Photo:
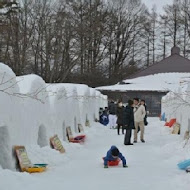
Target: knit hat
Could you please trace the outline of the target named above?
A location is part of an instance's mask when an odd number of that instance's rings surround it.
[[[111,152],[112,156],[118,156],[119,154],[119,150],[116,148],[112,149]]]

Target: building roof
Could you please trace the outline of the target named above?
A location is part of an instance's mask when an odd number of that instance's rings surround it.
[[[133,91],[152,91],[163,92],[174,91],[178,90],[179,86],[183,84],[184,82],[189,80],[190,78],[190,72],[188,73],[162,73],[140,77],[134,79],[130,79],[124,80],[122,84],[118,84],[110,86],[97,87],[96,89],[102,91],[118,91],[122,92]]]
[[[150,75],[160,73],[170,73],[174,72],[183,73],[190,73],[190,60],[185,58],[184,57],[180,55],[180,49],[177,47],[173,47],[171,50],[171,55],[168,57],[159,62],[152,65],[147,68],[136,73],[128,77],[129,78],[136,78],[138,77]]]

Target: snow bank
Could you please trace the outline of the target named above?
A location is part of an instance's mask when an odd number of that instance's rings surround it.
[[[49,144],[49,138],[57,134],[61,140],[66,141],[66,127],[70,125],[74,133],[78,133],[78,124],[84,125],[87,118],[92,124],[95,116],[98,117],[99,107],[107,106],[107,97],[102,95],[96,90],[85,85],[77,84],[46,84],[42,78],[36,75],[29,75],[17,77],[9,67],[1,63],[0,64],[0,103],[1,107],[0,112],[0,152],[3,153],[0,157],[0,167],[11,169],[15,168],[15,162],[12,156],[12,146],[17,145],[32,146],[47,147]]]
[[[178,123],[180,123],[181,127],[180,132],[182,138],[183,138],[185,133],[187,130],[190,131],[190,118],[189,114],[190,110],[190,93],[189,95],[190,89],[190,80],[188,76],[187,78],[180,79],[178,87],[176,90],[170,92],[165,96],[162,99],[162,114],[165,113],[167,120],[168,121],[173,118],[176,118]]]

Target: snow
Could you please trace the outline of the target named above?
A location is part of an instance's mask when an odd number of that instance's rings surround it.
[[[47,190],[58,189],[98,190],[96,189],[123,190],[129,189],[136,190],[145,190],[154,188],[154,190],[166,190],[170,188],[173,190],[189,190],[190,178],[189,174],[177,168],[177,164],[182,161],[190,158],[190,142],[184,148],[185,142],[180,135],[171,135],[171,129],[164,127],[164,123],[157,118],[148,118],[149,125],[146,126],[145,135],[146,144],[139,142],[133,146],[125,146],[123,143],[124,139],[124,135],[117,135],[116,130],[112,130],[94,121],[98,117],[99,107],[107,107],[107,96],[102,95],[99,91],[82,84],[46,84],[41,77],[34,75],[29,75],[17,77],[11,69],[0,62],[0,153],[0,175],[1,181],[0,186],[0,190],[13,190],[17,189],[38,190],[45,189]],[[190,99],[187,94],[190,89],[189,81],[190,74],[183,74],[175,73],[175,75],[167,74],[160,74],[124,81],[131,83],[132,89],[137,87],[142,89],[163,90],[169,89],[174,91],[167,94],[162,101],[162,112],[164,111],[168,119],[176,117],[181,126],[181,134],[184,134],[190,124],[188,103]],[[25,145],[29,158],[33,164],[38,163],[48,163],[48,168],[46,172],[38,174],[31,174],[18,172],[15,168],[15,159],[12,153],[12,149],[14,145]],[[121,163],[118,167],[105,169],[104,170],[102,158],[112,145],[116,145],[126,158],[129,168],[123,168]],[[66,137],[66,127],[70,125],[74,135],[78,134],[77,129],[77,124],[82,124],[84,128],[87,138],[84,144],[75,144],[69,143]],[[48,139],[56,134],[59,137],[66,151],[63,155],[55,150],[50,148]],[[85,127],[86,120],[90,120],[90,127]],[[148,84],[150,80],[152,84]],[[121,87],[122,85],[114,85]],[[127,87],[131,85],[123,85]],[[187,101],[185,105],[183,101]]]
[[[136,190],[145,190],[154,188],[155,190],[166,189],[180,190],[189,190],[190,178],[189,174],[177,168],[177,164],[181,161],[190,157],[190,143],[183,149],[184,143],[178,135],[172,135],[169,128],[164,127],[164,122],[160,122],[158,118],[148,118],[149,125],[147,127],[146,125],[145,136],[146,143],[139,142],[133,146],[127,146],[123,145],[124,135],[117,135],[116,130],[112,130],[97,123],[92,122],[92,127],[90,128],[85,127],[85,132],[87,136],[87,141],[83,144],[73,144],[63,141],[62,143],[66,150],[66,154],[61,154],[48,146],[41,148],[36,145],[27,145],[26,147],[29,157],[33,163],[49,163],[48,169],[46,172],[39,174],[32,174],[16,172],[8,170],[0,170],[0,179],[1,177],[0,189],[4,190],[8,189],[13,190],[17,189],[24,190],[27,186],[27,190],[39,190],[44,189],[48,190],[55,189],[59,190],[64,189],[92,190],[103,189],[116,190],[114,189],[123,190],[129,189]],[[111,145],[116,145],[126,158],[129,168],[123,168],[122,164],[117,167],[110,167],[104,170],[102,157],[104,156]]]
[[[176,86],[175,90],[171,91],[165,95],[162,99],[162,105],[161,103],[162,109],[162,115],[164,112],[168,122],[171,118],[176,118],[178,124],[179,123],[181,126],[180,131],[180,135],[183,140],[186,131],[190,131],[190,120],[189,116],[190,108],[190,103],[189,105],[190,98],[189,94],[190,90],[190,78],[188,77],[183,77],[185,78],[181,78],[180,83]]]
[[[181,80],[180,84],[174,91],[167,93],[167,95],[162,98],[162,114],[165,113],[167,120],[168,121],[173,118],[176,118],[178,124],[179,123],[181,125],[180,132],[181,138],[185,138],[184,137],[186,131],[190,131],[190,120],[189,116],[190,108],[190,103],[189,105],[190,98],[189,94],[190,90],[190,81],[188,77],[187,79],[185,79]]]
[[[190,73],[157,73],[159,74],[150,75],[133,79],[129,79],[122,81],[126,84],[118,84],[110,86],[97,87],[96,89],[99,90],[120,91],[124,91],[122,92],[129,91],[160,91],[162,92],[173,91],[177,89],[182,81],[190,78]]]
[[[6,91],[4,92],[12,94],[13,92],[15,93],[19,92],[19,88],[17,84],[16,77],[15,73],[12,70],[12,69],[0,62],[0,91]]]
[[[107,98],[95,89],[90,89],[87,85],[69,84],[46,84],[42,78],[36,75],[28,75],[17,77],[9,67],[1,63],[0,64],[0,103],[1,107],[0,112],[0,129],[1,133],[0,144],[0,152],[5,154],[0,155],[0,164],[2,168],[6,168],[14,170],[15,166],[15,159],[12,155],[12,147],[16,145],[33,146],[37,146],[44,147],[49,145],[49,138],[57,134],[60,139],[67,141],[66,136],[66,127],[71,126],[73,134],[78,133],[78,124],[82,124],[84,126],[87,118],[91,124],[94,120],[94,116],[98,116],[99,106],[107,106]]]

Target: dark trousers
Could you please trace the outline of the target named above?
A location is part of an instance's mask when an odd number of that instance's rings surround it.
[[[126,129],[126,131],[124,141],[125,146],[126,145],[131,143],[131,139],[132,129]]]
[[[122,134],[124,134],[124,130],[122,126],[123,125],[118,124],[117,127],[118,136],[120,133],[120,128],[122,128]]]

